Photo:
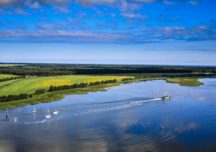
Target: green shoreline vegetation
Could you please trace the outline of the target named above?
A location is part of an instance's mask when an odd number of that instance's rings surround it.
[[[182,86],[200,86],[204,84],[204,83],[198,80],[198,78],[169,78],[165,80],[167,81],[165,82],[172,83],[176,83]]]
[[[0,109],[10,108],[20,106],[31,104],[35,104],[37,103],[54,101],[63,98],[65,94],[75,94],[91,92],[103,90],[108,87],[119,84],[123,82],[128,81],[135,78],[131,76],[96,76],[76,75],[72,75],[70,76],[65,76],[43,77],[35,77],[25,78],[17,80],[12,80],[5,82],[0,82]]]
[[[155,80],[163,80],[169,83],[175,83],[184,86],[199,86],[204,84],[198,79],[209,77],[216,77],[216,67],[196,67],[174,66],[162,66],[120,65],[83,65],[61,64],[15,64],[12,66],[5,66],[4,64],[0,65],[0,109],[11,108],[15,107],[48,102],[60,100],[66,95],[75,94],[84,94],[90,92],[101,91],[106,89],[106,88],[126,83]]]
[[[55,92],[47,92],[43,94],[38,95],[31,98],[21,100],[17,100],[9,102],[6,102],[0,103],[0,109],[13,108],[21,106],[32,105],[36,104],[45,103],[51,102],[63,99],[65,95],[66,95],[85,94],[90,92],[105,91],[106,88],[119,85],[121,84],[120,82],[116,82],[116,83],[109,84],[105,84],[94,86],[90,86],[83,88],[72,89],[59,91]]]
[[[39,93],[31,96],[26,99],[16,100],[8,102],[4,102],[0,103],[0,109],[12,108],[20,106],[31,105],[42,103],[52,102],[55,101],[63,99],[65,95],[84,94],[91,92],[104,91],[109,87],[111,87],[119,85],[124,83],[128,83],[144,81],[163,80],[165,79],[164,78],[147,78],[137,79],[130,77],[122,79],[118,81],[106,80],[108,81],[108,83],[91,85],[87,85],[82,87],[63,89],[51,91],[42,91],[42,93],[40,93],[40,89],[35,91],[35,92],[39,91]],[[177,83],[184,86],[198,86],[204,84],[201,82],[197,80],[199,79],[193,78],[169,78],[164,80],[168,83]],[[50,86],[49,90],[52,87],[58,87],[56,86]],[[109,81],[111,81],[111,83],[109,83]],[[63,86],[59,86],[60,88]]]

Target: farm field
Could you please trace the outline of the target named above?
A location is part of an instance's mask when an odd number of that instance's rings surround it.
[[[23,64],[0,64],[0,67],[12,67],[19,66],[23,66]]]
[[[0,79],[4,79],[11,78],[18,77],[18,76],[10,74],[0,74]]]
[[[31,77],[20,79],[7,81],[5,82],[0,82],[0,96],[11,95],[16,95],[24,93],[26,94],[30,94],[34,93],[37,89],[44,89],[48,90],[48,89],[51,85],[56,86],[69,85],[83,83],[87,83],[99,81],[110,80],[117,79],[115,80],[119,81],[125,78],[131,78],[128,76],[97,76],[79,75],[71,75],[67,76],[61,76],[41,77]]]

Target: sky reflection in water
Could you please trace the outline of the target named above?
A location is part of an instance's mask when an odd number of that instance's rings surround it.
[[[111,88],[104,92],[91,93],[84,95],[76,95],[68,96],[61,101],[37,105],[37,112],[34,116],[32,113],[33,106],[29,106],[8,110],[9,117],[18,117],[18,123],[13,123],[5,121],[5,111],[0,111],[0,152],[50,152],[91,151],[95,152],[118,151],[128,151],[157,152],[162,151],[166,152],[181,151],[216,151],[216,132],[214,128],[216,127],[216,94],[215,96],[216,83],[216,79],[204,79],[205,85],[198,87],[183,87],[176,84],[169,84],[162,81],[155,81],[127,84]],[[162,101],[156,102],[145,102],[137,104],[127,99],[140,98],[148,99],[162,96],[164,95],[171,95],[173,100],[166,102]],[[49,120],[43,119],[49,108],[51,112],[58,109],[59,114],[54,116]]]

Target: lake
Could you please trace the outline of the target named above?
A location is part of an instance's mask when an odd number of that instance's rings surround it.
[[[28,106],[0,111],[0,152],[96,152],[175,152],[200,152],[216,152],[216,79],[202,79],[205,85],[197,87],[192,87],[180,86],[177,84],[171,84],[161,80],[135,83],[125,84],[107,89],[107,91],[95,92],[82,95],[74,95],[66,96],[63,100],[55,102],[41,104],[34,106]],[[168,101],[147,101],[150,99],[160,97],[169,94],[172,98]],[[15,121],[5,121],[6,114]],[[51,115],[51,119],[45,119],[45,115]],[[32,112],[35,107],[36,113]],[[141,102],[136,101],[143,98]]]

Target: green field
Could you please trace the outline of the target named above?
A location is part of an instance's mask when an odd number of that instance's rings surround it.
[[[121,84],[121,82],[116,82],[118,83],[110,84],[105,84],[94,86],[89,86],[85,88],[80,88],[68,90],[66,90],[55,92],[48,92],[44,94],[33,96],[33,98],[26,99],[13,101],[9,102],[6,102],[0,103],[0,109],[12,108],[16,107],[23,106],[31,104],[32,105],[41,103],[45,103],[59,100],[63,99],[65,95],[71,95],[84,94],[89,92],[104,91],[106,90],[106,88],[114,86]]]
[[[12,67],[19,66],[23,66],[25,64],[0,64],[0,67]]]
[[[17,77],[19,76],[8,74],[0,74],[0,79],[4,79]]]
[[[204,84],[201,82],[196,78],[169,78],[165,80],[169,83],[177,83],[183,86],[199,86]]]
[[[42,77],[32,77],[14,80],[12,80],[4,82],[0,82],[0,96],[9,95],[16,95],[24,93],[27,94],[31,94],[35,92],[35,90],[40,89],[48,89],[51,85],[55,86],[70,85],[77,83],[87,83],[99,81],[116,79],[117,80],[119,81],[125,78],[129,78],[126,76],[97,76],[79,75],[72,75],[68,76],[62,76]]]

